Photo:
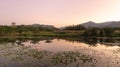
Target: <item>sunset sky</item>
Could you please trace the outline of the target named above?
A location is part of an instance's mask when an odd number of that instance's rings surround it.
[[[53,25],[57,27],[60,27],[68,25],[79,24],[89,21],[99,22],[112,21],[120,21],[120,0],[0,0],[0,25],[10,25],[12,21],[13,22],[16,22],[18,24],[44,24]]]

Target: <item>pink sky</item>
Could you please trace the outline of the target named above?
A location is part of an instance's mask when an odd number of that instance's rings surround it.
[[[0,0],[0,24],[3,25],[10,25],[12,21],[16,22],[18,24],[36,24],[34,23],[41,24],[48,24],[53,25],[57,27],[61,27],[67,25],[80,24],[89,21],[99,22],[112,21],[119,21],[120,19],[120,0]]]

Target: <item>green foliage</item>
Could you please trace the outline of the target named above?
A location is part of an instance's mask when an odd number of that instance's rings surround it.
[[[117,36],[115,37],[120,36],[120,28],[85,28],[84,26],[78,25],[68,26],[66,27],[62,30],[57,29],[53,27],[54,28],[50,28],[39,26],[24,25],[20,25],[16,26],[0,26],[0,36],[26,36],[24,37],[29,36],[49,36],[54,37],[52,36],[67,37],[74,37],[83,36],[87,36],[102,37],[106,37]]]
[[[102,37],[107,36],[110,37],[108,36],[113,36],[113,34],[114,34],[116,29],[114,28],[89,28],[91,29],[87,29],[83,34],[83,36],[97,36]]]
[[[40,26],[38,27],[36,27],[28,25],[20,25],[18,26],[14,26],[16,27],[10,26],[0,26],[0,35],[25,35],[23,36],[30,35],[35,35],[39,34],[39,33],[44,31],[45,33],[45,31],[50,32],[54,31],[55,30],[57,29],[55,28],[44,28]]]

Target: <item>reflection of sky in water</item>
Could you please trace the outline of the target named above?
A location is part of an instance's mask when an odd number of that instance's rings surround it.
[[[97,59],[100,63],[97,63],[98,67],[104,66],[105,67],[119,67],[120,63],[119,65],[120,59],[119,61],[120,57],[120,53],[116,53],[114,52],[118,49],[120,49],[120,47],[116,46],[105,46],[107,45],[97,43],[96,46],[91,46],[87,44],[80,42],[82,43],[78,42],[80,43],[76,42],[72,43],[74,42],[70,42],[65,40],[59,39],[61,40],[54,39],[53,38],[52,43],[45,43],[45,41],[40,41],[39,44],[34,45],[34,44],[30,44],[33,46],[32,48],[36,49],[40,50],[38,49],[43,50],[45,50],[55,52],[68,51],[77,50],[84,54],[86,54],[92,56]],[[26,44],[29,45],[30,43],[27,42]]]
[[[115,50],[119,48],[120,48],[120,47],[116,46],[105,46],[107,45],[97,43],[96,46],[91,46],[88,44],[86,44],[82,42],[71,42],[61,39],[57,40],[59,39],[55,39],[51,40],[51,43],[46,43],[46,40],[40,41],[39,43],[35,44],[30,43],[30,41],[28,42],[23,43],[26,45],[24,46],[31,46],[36,49],[45,50],[54,52],[63,51],[69,51],[73,50],[77,48],[87,48],[95,50],[105,51],[103,50],[110,51]]]
[[[41,55],[40,53],[42,53],[43,56],[44,54],[44,50],[49,52],[52,53],[51,55],[50,53],[48,58],[46,55],[45,58],[42,59],[44,60],[39,63],[32,58],[24,58],[27,60],[20,62],[22,64],[27,64],[25,65],[32,63],[34,67],[35,64],[39,65],[40,64],[50,63],[47,61],[52,58],[49,58],[54,55],[52,54],[54,53],[59,55],[59,53],[62,54],[64,54],[65,51],[66,54],[70,54],[69,51],[73,51],[73,53],[74,54],[77,54],[75,53],[74,52],[74,51],[78,51],[83,54],[87,55],[97,60],[96,67],[119,67],[120,65],[120,47],[118,46],[110,46],[98,43],[96,43],[96,46],[91,46],[88,44],[81,42],[72,42],[62,39],[53,39],[49,41],[48,42],[50,43],[46,43],[47,40],[43,40],[38,42],[39,43],[32,44],[34,43],[30,43],[32,42],[28,40],[28,42],[23,42],[24,46],[16,45],[18,44],[13,45],[12,43],[5,43],[0,45],[0,67],[1,65],[1,64],[5,64],[8,65],[4,67],[10,67],[19,65],[19,63],[18,65],[19,61],[15,62],[12,62],[11,58],[14,57],[14,53],[16,55],[21,55],[22,51],[27,51],[26,50],[26,48],[24,49],[20,49],[22,48],[26,46],[31,46],[28,48],[32,47],[31,48],[39,51],[41,52],[34,52],[37,54],[32,53],[31,51],[29,52],[28,53],[28,56],[37,57]],[[72,63],[68,65],[68,67],[73,67],[74,65],[74,63]],[[89,67],[89,65],[87,62],[84,67]],[[6,54],[8,55],[8,57],[4,56],[1,55]],[[28,59],[32,61],[31,62],[29,61],[31,63],[27,63],[28,61]],[[19,49],[19,50],[20,51],[16,52],[17,50],[15,49]],[[27,54],[27,52],[25,53],[22,54],[25,55]],[[62,65],[58,65],[58,67],[59,67]],[[67,66],[62,66],[62,67],[66,67]],[[21,53],[18,52],[20,52],[21,50]],[[20,59],[19,56],[18,58]],[[71,55],[73,56],[75,55],[73,55]],[[23,57],[25,56],[21,56]],[[12,66],[9,66],[10,65]]]
[[[52,43],[45,43],[45,41],[38,42],[40,43],[35,45],[33,44],[35,48],[45,50],[56,52],[61,51],[67,51],[74,50],[76,46],[77,47],[78,47],[82,44],[78,43],[80,44],[76,43],[74,43],[68,42],[64,40],[59,40],[59,41],[56,39],[52,40]]]

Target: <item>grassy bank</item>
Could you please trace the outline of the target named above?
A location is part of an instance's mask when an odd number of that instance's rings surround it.
[[[36,37],[40,37],[42,36],[45,37],[43,36],[52,37],[119,37],[120,36],[120,32],[112,32],[112,34],[108,35],[95,35],[97,34],[87,35],[90,33],[86,33],[88,34],[86,35],[85,31],[51,31],[53,32],[47,31],[41,31],[43,32],[40,32],[36,33],[38,32],[34,33],[27,32],[23,33],[5,33],[0,35],[1,36],[15,37],[22,37],[20,36],[25,37],[34,37],[32,36]]]

